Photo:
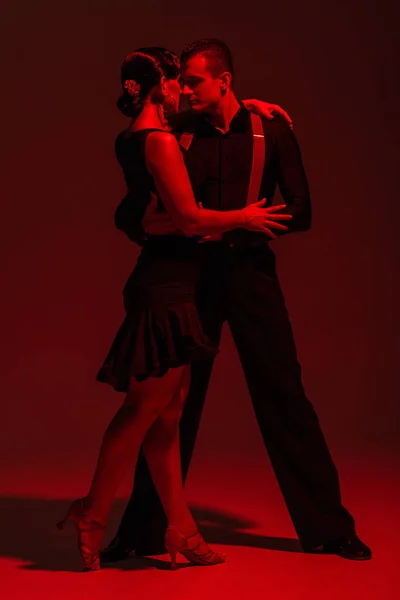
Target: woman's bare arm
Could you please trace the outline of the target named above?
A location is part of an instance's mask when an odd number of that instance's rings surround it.
[[[242,101],[245,106],[249,111],[271,120],[276,119],[285,122],[289,125],[290,129],[293,129],[293,122],[288,113],[277,104],[273,104],[256,99],[247,99]]]
[[[245,226],[245,211],[241,210],[226,211],[200,210],[196,203],[180,147],[174,136],[166,132],[151,132],[146,140],[145,155],[147,167],[150,173],[154,178],[156,189],[174,225],[186,235],[208,234],[222,232]]]

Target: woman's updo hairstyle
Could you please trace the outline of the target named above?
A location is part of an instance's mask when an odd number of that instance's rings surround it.
[[[118,107],[125,116],[135,118],[139,115],[143,107],[144,102],[150,91],[155,85],[159,84],[164,75],[167,80],[178,78],[180,70],[179,58],[176,54],[162,47],[148,47],[141,48],[129,54],[125,59],[121,68],[121,84],[124,91],[116,103]]]

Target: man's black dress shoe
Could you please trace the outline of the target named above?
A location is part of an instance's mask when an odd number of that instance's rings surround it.
[[[362,561],[363,560],[368,560],[372,558],[372,554],[371,549],[358,538],[354,533],[326,543],[316,548],[312,548],[309,552],[313,553],[330,554],[335,554],[340,556],[345,559]]]
[[[117,536],[113,538],[108,546],[100,551],[100,561],[103,563],[109,563],[124,560],[136,556],[147,556],[158,555],[166,553],[166,550],[163,542],[153,543],[138,543],[135,548],[126,543]]]

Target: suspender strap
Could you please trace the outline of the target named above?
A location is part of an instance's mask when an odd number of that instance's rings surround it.
[[[265,160],[265,141],[263,128],[261,119],[258,115],[251,113],[251,121],[253,136],[253,150],[252,167],[246,203],[248,205],[258,201],[264,168]],[[186,150],[188,150],[192,142],[194,135],[193,133],[183,132],[180,138],[180,145]]]
[[[261,117],[251,112],[251,120],[253,136],[253,150],[252,167],[248,191],[246,205],[258,202],[264,168],[265,162],[265,140]]]

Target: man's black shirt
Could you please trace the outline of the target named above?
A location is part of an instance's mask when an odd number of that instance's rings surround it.
[[[178,141],[183,131],[194,133],[193,139],[188,150],[182,149],[186,166],[197,202],[202,202],[204,208],[219,210],[233,210],[245,207],[251,171],[253,151],[253,140],[250,114],[242,104],[237,113],[233,118],[228,131],[224,134],[210,123],[205,115],[194,115],[190,112],[179,115],[174,127]],[[279,121],[262,118],[265,141],[265,164],[259,198],[267,198],[266,206],[272,205],[277,184],[287,207],[279,212],[292,215],[293,219],[281,223],[289,227],[287,232],[273,230],[276,235],[298,231],[307,230],[311,222],[311,207],[309,190],[298,144],[294,135],[287,124]],[[140,240],[129,234],[129,230],[138,229],[138,219],[143,217],[143,211],[135,212],[135,200],[128,195],[118,209],[115,218],[116,225],[140,244]],[[232,243],[266,243],[270,238],[265,234],[238,229],[224,234],[223,239]],[[120,209],[125,201],[125,209],[129,204],[129,211]]]

